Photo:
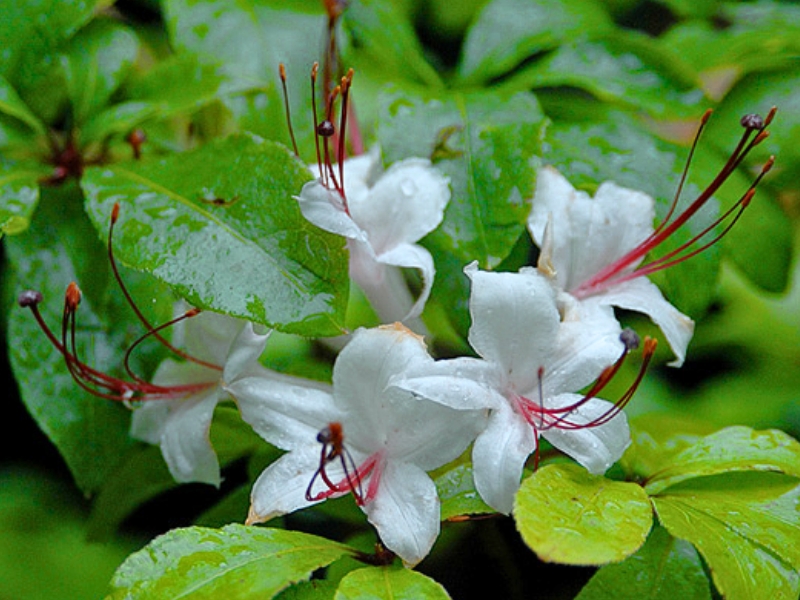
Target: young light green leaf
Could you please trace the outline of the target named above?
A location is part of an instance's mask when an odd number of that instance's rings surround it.
[[[592,475],[578,465],[568,463],[543,466],[524,481],[517,495],[513,514],[524,542],[544,561],[578,565],[599,565],[622,560],[637,551],[644,542],[652,526],[652,507],[643,489],[638,484],[609,480],[602,476]]]
[[[212,309],[302,335],[333,335],[341,332],[347,295],[347,261],[343,240],[311,225],[302,216],[293,197],[312,175],[281,145],[245,135],[210,142],[199,149],[148,163],[117,164],[87,170],[82,180],[89,212],[100,230],[106,228],[114,203],[119,202],[121,209],[115,242],[119,258],[133,267],[151,273],[174,288],[196,306]]]
[[[259,600],[270,598],[293,583],[306,579],[314,570],[327,565],[349,551],[348,547],[323,538],[299,532],[240,525],[229,525],[221,529],[194,527],[173,530],[157,538],[142,550],[130,556],[120,567],[112,580],[107,600],[119,600],[133,598],[207,598],[220,597]]]
[[[463,264],[477,259],[483,268],[495,267],[506,257],[523,231],[535,185],[536,159],[539,154],[545,119],[534,96],[528,93],[508,95],[491,92],[454,92],[448,95],[425,98],[398,89],[383,93],[380,101],[378,135],[385,162],[390,163],[411,156],[430,157],[437,167],[450,178],[452,194],[441,226],[426,239],[426,245],[436,247],[457,256]]]
[[[650,496],[661,493],[669,487],[690,479],[734,471],[772,471],[800,477],[800,444],[789,435],[779,430],[770,430],[758,431],[742,426],[732,426],[707,436],[671,457],[665,465],[647,478],[645,489]]]
[[[637,552],[620,563],[607,565],[598,570],[574,600],[618,600],[622,589],[627,596],[641,600],[711,600],[709,581],[705,574],[700,557],[692,545],[687,542],[671,537],[663,528],[656,526],[651,532],[646,543]]]
[[[475,488],[471,464],[467,462],[456,461],[437,470],[431,474],[436,485],[441,504],[441,520],[453,519],[457,520],[462,517],[468,517],[472,515],[486,515],[496,512],[483,501]]]
[[[440,584],[419,572],[397,566],[395,567],[372,567],[355,570],[346,575],[341,581],[334,600],[446,600],[451,598]]]
[[[776,473],[731,473],[691,480],[675,486],[652,499],[660,522],[672,535],[695,545],[709,566],[716,587],[727,600],[795,600],[800,592],[800,546],[796,545],[800,534],[799,508],[800,504],[800,488],[797,479]]]
[[[612,23],[602,4],[591,0],[582,0],[575,2],[564,2],[557,0],[530,2],[526,0],[493,0],[483,8],[468,31],[463,47],[458,73],[462,83],[480,83],[507,72],[530,56],[542,51],[550,49],[565,41],[585,37],[591,38],[612,28]]]
[[[96,112],[107,104],[111,96],[123,82],[136,59],[139,47],[138,40],[134,31],[114,20],[98,19],[93,21],[72,38],[60,58],[70,99],[74,126],[81,127],[88,117]]]

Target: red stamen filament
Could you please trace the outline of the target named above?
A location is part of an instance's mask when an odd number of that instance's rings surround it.
[[[711,183],[682,213],[673,218],[688,172],[689,166],[700,136],[711,113],[710,109],[704,114],[694,140],[675,195],[665,218],[651,234],[630,252],[618,259],[572,290],[572,294],[579,298],[589,296],[610,286],[659,271],[684,261],[702,252],[717,242],[730,230],[750,203],[758,184],[774,163],[774,156],[768,160],[748,189],[733,206],[701,232],[666,255],[629,271],[627,269],[661,244],[700,210],[739,166],[750,151],[768,136],[766,129],[777,111],[773,107],[765,119],[751,115],[742,118],[745,131],[731,156]],[[729,221],[723,230],[710,241],[689,250],[725,221]]]
[[[642,364],[636,378],[619,399],[600,415],[587,422],[578,422],[571,418],[575,411],[598,395],[617,374],[630,351],[638,345],[638,339],[630,342],[626,341],[626,345],[619,359],[612,365],[605,369],[587,392],[575,402],[565,406],[554,408],[545,407],[542,386],[544,368],[539,368],[539,399],[535,401],[523,396],[515,396],[516,405],[521,414],[537,433],[550,429],[575,430],[593,428],[607,423],[619,414],[633,397],[645,374],[657,346],[657,340],[646,336],[644,343]],[[534,454],[534,468],[538,467],[539,451],[538,444]]]
[[[90,366],[79,358],[76,329],[76,313],[82,297],[80,289],[74,281],[66,289],[60,339],[55,335],[44,320],[38,306],[42,299],[41,293],[33,291],[23,292],[19,298],[20,306],[30,309],[39,326],[56,349],[63,356],[69,373],[80,387],[94,395],[105,399],[119,401],[176,398],[201,391],[217,384],[217,380],[191,384],[164,386],[153,384],[134,373],[130,365],[132,351],[151,335],[169,350],[180,357],[216,371],[223,371],[220,366],[194,357],[174,347],[161,335],[161,331],[185,319],[193,317],[200,313],[199,309],[193,308],[168,322],[154,328],[135,304],[120,275],[114,258],[112,241],[113,229],[119,214],[119,206],[115,205],[112,214],[108,242],[108,251],[113,273],[124,295],[137,317],[147,329],[146,333],[138,338],[126,351],[123,364],[131,380],[112,376]]]
[[[279,74],[282,86],[287,125],[293,149],[295,156],[299,157],[299,153],[291,118],[290,105],[288,95],[287,83],[285,67],[283,63],[279,63]]]
[[[335,421],[319,432],[317,439],[322,445],[319,466],[312,477],[307,488],[305,496],[308,501],[318,501],[343,493],[352,492],[357,505],[362,506],[373,498],[377,492],[379,478],[377,471],[373,473],[380,457],[376,453],[366,459],[362,465],[357,467],[353,458],[344,445],[344,438],[341,424]],[[340,481],[336,483],[331,479],[327,471],[327,465],[338,459],[345,477]],[[314,494],[312,490],[318,477],[323,481],[327,489]],[[366,495],[363,490],[362,483],[368,476],[370,480]]]

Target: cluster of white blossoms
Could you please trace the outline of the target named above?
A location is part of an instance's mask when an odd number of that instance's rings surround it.
[[[384,171],[377,151],[337,163],[338,176],[329,162],[316,170],[318,177],[304,186],[297,198],[302,214],[315,225],[344,237],[350,253],[350,276],[363,288],[385,325],[359,329],[347,338],[335,361],[331,385],[274,372],[259,362],[271,333],[249,322],[178,306],[171,345],[137,312],[148,329],[182,360],[165,359],[150,383],[132,374],[128,380],[110,376],[83,363],[65,332],[60,341],[46,326],[37,308],[42,296],[35,291],[21,294],[19,304],[30,308],[81,386],[103,398],[135,402],[131,435],[159,446],[174,479],[220,485],[220,466],[208,436],[217,403],[230,397],[254,432],[286,453],[267,467],[254,484],[247,523],[259,523],[334,497],[351,494],[379,535],[382,544],[411,566],[427,556],[440,529],[440,501],[430,472],[455,460],[471,447],[473,482],[483,501],[499,513],[510,514],[527,462],[538,465],[540,437],[594,474],[602,474],[621,457],[631,440],[624,409],[655,350],[655,340],[645,338],[642,367],[637,378],[622,396],[612,402],[599,397],[639,338],[619,324],[613,307],[645,313],[661,329],[675,357],[673,365],[683,364],[694,323],[668,302],[646,276],[690,257],[714,242],[700,240],[728,217],[734,222],[749,203],[759,179],[771,168],[771,159],[736,205],[696,236],[660,258],[645,262],[650,252],[690,219],[765,135],[774,111],[765,119],[750,114],[742,120],[746,135],[718,176],[684,211],[654,227],[654,200],[646,194],[605,182],[592,197],[574,187],[549,165],[539,170],[527,226],[540,251],[538,265],[515,272],[485,272],[474,263],[463,266],[471,282],[469,340],[473,355],[437,360],[428,353],[418,319],[430,294],[435,272],[433,256],[417,242],[440,225],[450,198],[449,181],[427,159],[402,159]],[[72,331],[81,293],[74,283],[67,290],[62,332]],[[415,300],[404,281],[402,268],[419,270],[423,287]]]
[[[497,512],[509,514],[527,461],[537,454],[540,436],[594,473],[604,473],[622,454],[631,441],[622,401],[609,402],[597,396],[637,340],[614,318],[613,305],[645,312],[662,328],[680,364],[692,334],[692,321],[668,304],[652,283],[643,278],[614,280],[635,268],[636,260],[598,284],[596,276],[652,234],[653,200],[647,194],[603,183],[594,199],[575,189],[555,170],[547,166],[539,172],[528,229],[541,248],[539,265],[514,272],[484,272],[474,263],[464,267],[471,281],[469,341],[475,356],[436,360],[429,354],[422,337],[400,322],[354,332],[334,362],[332,386],[275,373],[258,364],[269,335],[233,318],[204,313],[184,322],[188,348],[220,363],[210,378],[217,383],[175,398],[149,400],[135,411],[133,433],[138,438],[159,444],[175,479],[219,484],[219,469],[207,436],[215,404],[226,395],[235,400],[243,419],[266,441],[287,452],[260,475],[252,491],[249,523],[262,522],[331,498],[351,493],[385,546],[413,566],[429,553],[440,528],[440,505],[435,484],[427,473],[456,459],[471,446],[474,483],[483,500]],[[407,159],[382,172],[377,152],[345,161],[346,203],[319,178],[305,185],[298,199],[303,214],[313,223],[345,237],[351,255],[351,277],[363,287],[381,315],[391,314],[399,321],[420,315],[435,275],[432,256],[416,242],[439,225],[450,194],[447,179],[426,159]],[[203,367],[169,360],[156,373],[156,384],[187,385],[210,374]],[[399,268],[420,269],[423,283],[421,294],[413,300],[400,273]]]

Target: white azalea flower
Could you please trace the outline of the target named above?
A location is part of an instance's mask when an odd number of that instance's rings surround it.
[[[541,248],[539,270],[553,278],[557,287],[568,296],[562,301],[604,306],[614,306],[647,314],[662,330],[676,357],[671,365],[679,366],[684,362],[687,348],[693,334],[694,324],[690,318],[680,312],[665,299],[658,288],[645,277],[632,273],[645,257],[646,252],[637,252],[643,243],[653,234],[654,200],[646,194],[608,182],[600,185],[594,197],[576,189],[555,169],[548,166],[539,170],[532,211],[527,224],[534,240]]]
[[[220,314],[204,312],[176,325],[173,337],[173,345],[182,347],[194,360],[179,361],[169,358],[162,362],[153,378],[152,385],[174,393],[144,399],[133,412],[131,427],[132,437],[160,446],[163,456],[172,476],[179,482],[205,482],[219,487],[221,480],[219,462],[209,439],[209,432],[214,411],[219,401],[228,397],[222,386],[225,381],[232,381],[254,368],[265,346],[269,333],[258,333],[251,323]],[[185,305],[179,303],[179,314]]]
[[[252,491],[249,523],[255,523],[314,504],[326,498],[352,493],[379,535],[383,544],[410,565],[416,564],[429,553],[440,529],[440,505],[435,486],[426,472],[455,459],[465,450],[483,424],[484,410],[455,410],[419,397],[394,385],[409,371],[423,373],[434,364],[421,339],[400,324],[366,330],[360,328],[339,355],[334,366],[332,390],[299,390],[294,384],[263,380],[257,376],[242,378],[226,387],[242,406],[242,416],[266,439],[291,451],[269,466],[257,480]],[[330,432],[333,427],[341,431],[339,454],[334,456],[317,440],[319,432]],[[259,414],[283,414],[285,423],[280,432],[273,427],[273,417],[261,422]]]
[[[472,455],[476,488],[486,502],[501,513],[510,513],[527,458],[537,451],[539,434],[595,474],[603,473],[620,457],[630,441],[627,421],[619,406],[590,394],[585,396],[575,393],[592,382],[611,365],[620,360],[626,349],[620,339],[621,331],[616,321],[608,316],[609,307],[591,307],[596,314],[582,314],[579,321],[561,321],[553,288],[546,278],[531,268],[517,273],[495,273],[479,271],[473,263],[465,269],[472,282],[470,343],[481,359],[462,358],[441,361],[423,374],[411,372],[398,385],[404,389],[455,408],[472,409],[483,407],[491,409],[487,427],[476,439]]]
[[[306,219],[325,230],[344,236],[348,241],[351,277],[364,291],[383,322],[408,321],[420,316],[430,292],[436,272],[431,254],[417,242],[440,224],[450,195],[448,178],[441,174],[427,159],[410,158],[396,162],[383,173],[378,152],[374,152],[345,160],[343,165],[344,197],[332,187],[326,187],[324,177],[305,184],[298,199],[301,210]],[[418,269],[422,278],[422,289],[417,299],[413,300],[402,277],[401,268]]]

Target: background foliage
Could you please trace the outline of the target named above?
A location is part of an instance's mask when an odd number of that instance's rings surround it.
[[[602,599],[611,597],[752,598],[796,598],[800,587],[799,531],[800,421],[800,299],[795,266],[800,197],[800,7],[788,2],[589,0],[350,1],[337,31],[343,65],[355,68],[353,95],[365,140],[381,145],[385,164],[410,156],[429,156],[451,179],[453,197],[441,227],[423,241],[437,262],[437,280],[425,316],[440,357],[466,352],[468,282],[461,269],[474,258],[485,268],[513,270],[536,258],[524,224],[538,164],[553,163],[576,185],[591,191],[606,179],[653,194],[663,217],[672,199],[698,117],[710,106],[715,112],[701,141],[683,196],[687,202],[713,178],[738,139],[740,115],[780,107],[770,137],[717,196],[709,214],[734,203],[769,153],[779,159],[740,224],[712,250],[662,274],[658,282],[673,302],[698,322],[686,365],[678,371],[666,367],[666,350],[629,407],[635,443],[608,477],[592,477],[555,456],[524,482],[513,517],[447,522],[433,552],[415,571],[363,565],[352,557],[372,549],[373,536],[348,497],[256,529],[242,527],[252,481],[277,452],[263,444],[227,405],[220,408],[211,434],[226,475],[222,488],[174,484],[157,449],[128,438],[129,410],[81,393],[29,315],[13,302],[22,288],[42,291],[47,322],[58,323],[64,287],[78,280],[85,295],[80,315],[82,349],[102,369],[118,368],[123,350],[142,333],[111,276],[105,244],[112,202],[123,204],[115,245],[128,284],[153,322],[166,320],[176,293],[198,305],[277,327],[264,361],[279,370],[321,380],[329,375],[332,355],[312,339],[368,322],[372,316],[350,298],[346,256],[339,240],[307,224],[290,198],[311,177],[291,153],[277,64],[285,63],[293,121],[302,160],[314,159],[308,79],[311,62],[321,60],[327,17],[319,0],[79,0],[0,3],[0,211],[3,311],[2,364],[7,413],[0,423],[0,598],[175,598],[196,580],[210,580],[203,597],[234,589],[243,597],[350,597],[467,598],[488,584],[497,597]],[[490,512],[474,495],[468,462],[460,461],[436,472],[445,518]],[[155,344],[136,354],[136,372],[151,373],[162,356]],[[577,497],[586,509],[598,498],[597,512],[569,513]],[[644,334],[651,326],[629,314],[626,319]],[[141,148],[128,137],[141,129],[147,136]],[[230,576],[219,575],[219,562],[234,565]],[[324,566],[328,577],[304,581]],[[293,558],[276,564],[288,547]]]

